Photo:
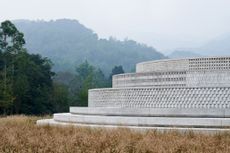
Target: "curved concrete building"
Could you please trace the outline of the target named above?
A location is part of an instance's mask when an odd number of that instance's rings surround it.
[[[113,76],[113,83],[112,88],[96,89],[89,90],[89,96],[88,103],[89,107],[85,108],[73,107],[70,108],[70,113],[62,114],[54,114],[54,119],[48,120],[41,120],[36,123],[42,125],[46,124],[57,125],[64,125],[69,124],[86,126],[107,127],[112,127],[123,126],[136,129],[151,129],[166,130],[173,129],[201,131],[229,131],[230,123],[230,57],[204,57],[200,58],[158,60],[139,63],[136,66],[136,73],[126,73]]]

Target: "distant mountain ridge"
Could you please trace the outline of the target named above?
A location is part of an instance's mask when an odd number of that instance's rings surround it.
[[[181,50],[176,50],[174,51],[168,55],[169,58],[176,59],[185,58],[189,58],[202,57],[202,55],[195,53],[191,51]]]
[[[198,56],[196,55],[205,56],[230,56],[230,33],[225,33],[211,40],[210,40],[199,47],[193,48],[186,48],[177,50],[169,55],[169,58],[171,55],[171,57],[175,55],[176,56],[185,56],[183,55],[190,56]],[[178,51],[180,52],[177,52]]]
[[[110,73],[112,68],[116,65],[122,65],[126,71],[130,71],[134,69],[136,63],[148,60],[150,60],[166,58],[162,53],[158,52],[153,48],[143,44],[140,44],[132,40],[128,40],[120,41],[113,38],[107,39],[99,39],[97,34],[90,29],[81,24],[76,20],[62,19],[52,21],[40,21],[18,20],[13,21],[17,28],[25,34],[26,46],[30,52],[35,53],[40,53],[41,55],[49,57],[54,63],[54,71],[75,71],[75,67],[79,64],[86,60],[90,63],[101,68],[106,74]]]
[[[198,49],[196,49],[202,51],[202,53],[206,55],[221,56],[230,56],[230,33],[226,33],[210,41],[202,46]]]

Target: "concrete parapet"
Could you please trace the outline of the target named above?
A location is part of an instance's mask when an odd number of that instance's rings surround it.
[[[113,76],[113,88],[137,87],[190,87],[221,87],[226,86],[230,87],[230,71],[220,70],[203,70],[201,71],[173,71],[157,72],[135,73],[128,73],[116,75]]]
[[[200,88],[192,87],[188,87],[168,88],[164,87],[160,88],[152,87],[137,87],[135,88],[115,88],[93,89],[89,90],[89,97],[88,101],[89,107],[118,107],[141,108],[182,108],[180,109],[187,108],[201,108],[206,109],[213,108],[230,109],[230,87],[198,87]]]
[[[213,70],[230,70],[230,57],[200,57],[196,58],[178,59],[172,59],[158,60],[143,62],[137,64],[136,67],[136,72],[139,73],[147,72],[164,71],[172,71],[170,70],[179,71],[194,71]]]

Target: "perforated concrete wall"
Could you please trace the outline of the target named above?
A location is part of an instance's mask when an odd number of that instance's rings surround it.
[[[137,69],[137,73],[122,74],[113,76],[113,89],[101,89],[89,90],[89,107],[127,107],[160,108],[230,108],[230,57],[209,57],[207,58],[198,58],[170,60],[161,60],[138,63],[136,69]]]
[[[230,57],[202,57],[200,58],[180,59],[172,59],[160,60],[150,61],[139,63],[136,66],[136,72],[140,73],[145,72],[164,71],[190,71],[209,70],[230,70]]]
[[[209,87],[193,88],[184,87],[182,88],[121,88],[99,89],[93,89],[89,90],[89,107],[123,107],[152,108],[230,108],[230,87],[226,87],[214,88]]]
[[[189,69],[189,60],[187,59],[171,59],[169,60],[158,60],[145,62],[139,63],[136,66],[136,72],[139,73],[148,72],[165,71],[185,71]]]
[[[113,77],[113,88],[126,87],[144,87],[148,86],[165,87],[165,86],[170,87],[179,87],[186,86],[186,72],[184,71],[170,71],[168,72],[158,72],[140,73],[130,73],[115,75]]]
[[[189,70],[192,71],[209,70],[230,70],[230,57],[211,57],[207,58],[195,58],[189,59]]]
[[[221,87],[225,86],[226,87],[230,87],[230,71],[220,70],[204,70],[202,71],[190,71],[186,73],[186,86],[189,87]]]
[[[137,73],[131,73],[121,74],[113,76],[113,87],[115,88],[130,87],[148,87],[152,86],[157,87],[221,87],[226,86],[230,87],[230,70],[201,70],[199,71],[179,71],[159,72]]]

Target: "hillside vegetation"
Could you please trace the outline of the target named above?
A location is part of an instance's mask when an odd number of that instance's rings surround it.
[[[110,70],[110,76],[105,76],[101,69],[90,64],[87,60],[76,66],[74,72],[63,72],[53,73],[53,65],[51,60],[38,54],[30,53],[26,47],[25,49],[26,41],[24,35],[21,31],[19,31],[11,21],[8,20],[0,23],[0,114],[31,114],[35,115],[42,114],[50,114],[56,112],[64,112],[68,111],[69,106],[87,106],[88,96],[88,89],[96,88],[109,87],[111,86],[112,79],[112,75],[124,73],[123,66],[116,66]]]
[[[141,133],[134,132],[127,129],[101,129],[79,128],[68,127],[64,128],[58,127],[40,127],[35,125],[35,121],[40,118],[36,117],[19,116],[12,116],[8,117],[0,118],[0,152],[39,153],[45,152],[60,153],[118,153],[154,153],[165,152],[176,153],[185,152],[192,153],[190,152],[203,153],[230,153],[230,134],[228,133],[212,135],[196,134],[190,132],[186,134],[180,134],[176,132],[160,133],[153,131],[149,131]]]
[[[91,64],[102,69],[103,72],[108,75],[111,71],[112,68],[116,65],[122,65],[125,71],[129,71],[134,70],[136,63],[148,60],[151,60],[165,58],[165,56],[154,49],[143,44],[140,44],[132,40],[128,40],[120,41],[113,38],[108,39],[99,39],[97,34],[90,29],[87,28],[76,20],[61,19],[59,20],[46,22],[44,21],[38,21],[18,20],[14,21],[15,25],[20,31],[24,33],[26,41],[26,47],[30,52],[34,53],[38,53],[42,55],[50,58],[53,62],[55,71],[68,71],[73,72],[76,66],[86,60]]]

